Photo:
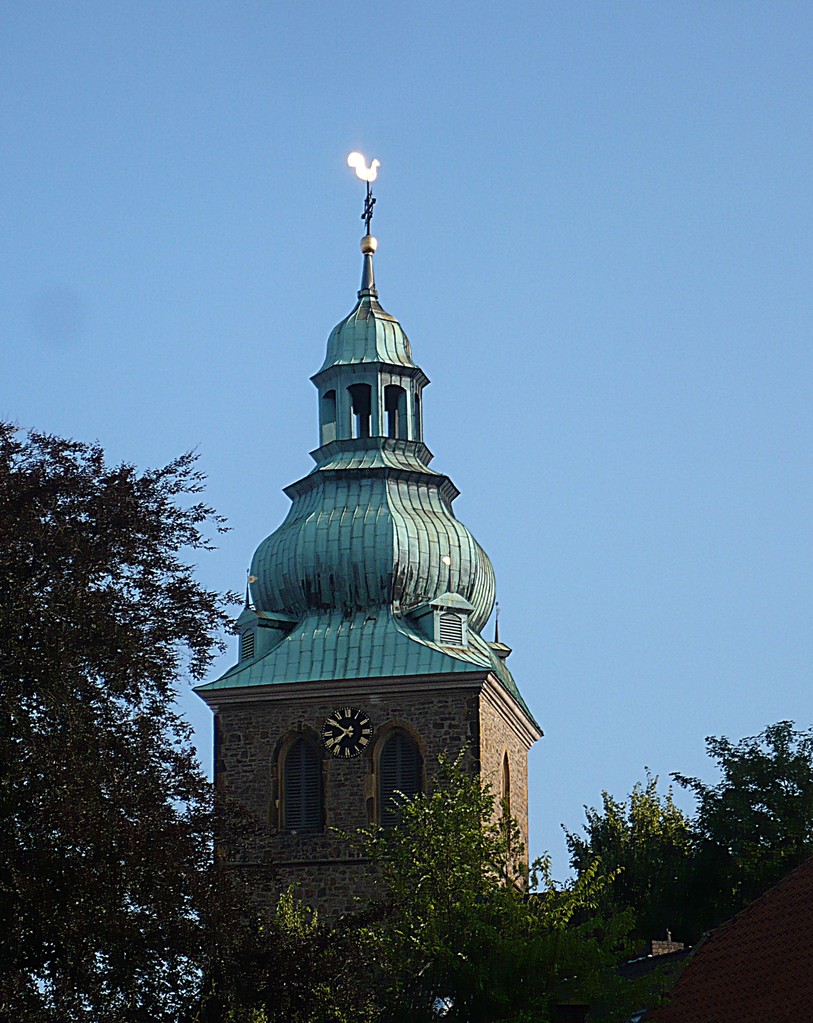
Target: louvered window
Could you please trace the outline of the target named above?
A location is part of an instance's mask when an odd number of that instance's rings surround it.
[[[322,821],[322,793],[320,760],[314,748],[303,739],[299,739],[289,749],[283,763],[283,799],[284,829],[292,831],[321,831]]]
[[[440,615],[439,624],[439,640],[441,645],[458,646],[463,646],[463,623],[462,619],[459,615],[449,612],[445,612]]]
[[[255,634],[253,630],[243,633],[241,640],[241,659],[244,660],[253,659],[255,651]]]
[[[380,821],[383,827],[394,827],[399,821],[399,805],[401,801],[399,794],[409,797],[418,794],[422,787],[422,759],[416,744],[405,732],[397,731],[392,734],[381,749],[378,766],[379,782],[379,805]]]

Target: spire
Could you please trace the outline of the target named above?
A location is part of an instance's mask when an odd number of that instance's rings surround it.
[[[257,577],[249,573],[251,569],[247,569],[246,574],[246,586],[244,610],[249,610],[251,607],[251,595],[250,588],[251,584],[257,581]]]
[[[511,648],[501,642],[500,637],[499,623],[500,613],[500,607],[497,601],[495,607],[496,611],[495,615],[494,636],[494,640],[489,645],[500,661],[505,662],[511,653]]]
[[[366,297],[378,298],[375,282],[373,259],[373,255],[377,248],[377,239],[370,234],[366,234],[361,241],[361,249],[363,256],[363,266],[361,283],[361,287],[358,293],[359,299]]]

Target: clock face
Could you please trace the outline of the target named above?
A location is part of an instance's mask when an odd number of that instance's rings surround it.
[[[362,709],[345,707],[336,710],[326,718],[323,730],[323,740],[326,748],[336,758],[347,759],[360,755],[368,744],[372,735],[372,728],[370,720]]]

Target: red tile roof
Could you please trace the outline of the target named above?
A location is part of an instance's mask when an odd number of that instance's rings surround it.
[[[674,988],[669,1002],[646,1017],[654,1023],[799,1023],[813,1019],[813,862],[811,858],[739,914],[722,925],[703,942],[688,961]]]

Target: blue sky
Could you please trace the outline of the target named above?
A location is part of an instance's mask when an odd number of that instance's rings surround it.
[[[316,437],[315,373],[330,329],[352,306],[358,285],[361,187],[344,163],[352,148],[380,158],[377,276],[382,305],[401,320],[432,383],[425,404],[426,441],[463,493],[454,507],[493,559],[513,672],[546,733],[531,755],[532,853],[551,849],[558,874],[567,871],[560,822],[575,827],[604,787],[620,797],[650,769],[711,775],[703,750],[706,734],[747,735],[782,717],[810,725],[813,599],[811,592],[813,127],[812,6],[801,3],[665,3],[365,4],[9,2],[0,11],[0,415],[39,429],[102,443],[112,459],[153,466],[195,447],[209,478],[208,496],[233,526],[216,553],[200,560],[200,576],[211,587],[241,589],[252,550],[283,518],[289,504],[280,489],[308,471]],[[211,760],[208,710],[187,696],[205,764]]]

